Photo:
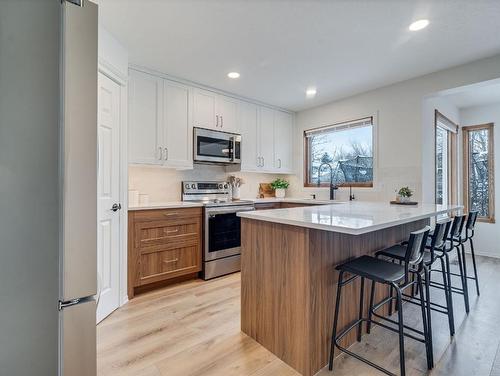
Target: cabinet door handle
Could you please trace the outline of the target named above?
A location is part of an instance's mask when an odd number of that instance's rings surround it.
[[[164,159],[167,160],[168,160],[168,148],[164,148],[165,155]]]
[[[223,126],[223,116],[222,115],[220,116],[221,122],[221,129]]]
[[[219,125],[219,115],[216,115],[216,127],[220,126]]]
[[[283,167],[282,166],[281,159],[278,159],[279,165],[278,169],[279,168]]]
[[[174,263],[178,262],[178,258],[170,260],[165,260],[162,262],[167,263]]]
[[[179,229],[174,229],[176,230],[167,230],[167,234],[169,234],[178,233]]]
[[[262,157],[262,167],[266,166],[265,165],[265,159],[266,158]]]
[[[161,160],[162,160],[163,156],[163,151],[162,147],[158,147],[159,154],[158,155],[158,159]]]
[[[180,214],[177,212],[173,212],[169,213],[164,213],[164,216],[170,217],[173,216]]]

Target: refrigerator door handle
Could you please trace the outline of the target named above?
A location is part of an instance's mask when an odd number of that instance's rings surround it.
[[[72,299],[67,301],[63,301],[59,300],[58,305],[58,310],[61,311],[65,308],[68,307],[76,305],[81,302],[79,298],[76,299]]]

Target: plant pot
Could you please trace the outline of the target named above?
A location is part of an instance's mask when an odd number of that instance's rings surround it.
[[[399,202],[404,203],[406,203],[410,201],[410,197],[403,196],[399,196]]]
[[[283,198],[285,197],[286,189],[282,188],[279,188],[275,189],[275,197],[279,198]]]

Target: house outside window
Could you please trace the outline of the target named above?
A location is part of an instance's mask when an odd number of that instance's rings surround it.
[[[304,186],[317,186],[319,181],[320,186],[328,186],[330,182],[330,169],[327,165],[331,166],[333,172],[332,179],[337,186],[373,187],[373,118],[369,117],[356,120],[334,124],[329,126],[304,131],[305,153],[305,177]]]

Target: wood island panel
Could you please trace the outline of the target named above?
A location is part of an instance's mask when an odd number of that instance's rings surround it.
[[[302,374],[308,376],[313,375],[327,364],[338,276],[335,266],[348,260],[366,254],[372,254],[376,251],[408,238],[410,232],[421,228],[429,223],[428,218],[360,235],[352,235],[242,218],[241,325],[242,331],[254,339]],[[339,322],[340,331],[357,318],[359,303],[359,279],[343,288]],[[389,289],[377,284],[376,301],[387,295]],[[342,340],[343,345],[348,346],[356,340],[356,335],[353,331]],[[365,283],[365,316],[367,312],[370,283]],[[379,311],[387,315],[387,309]]]

